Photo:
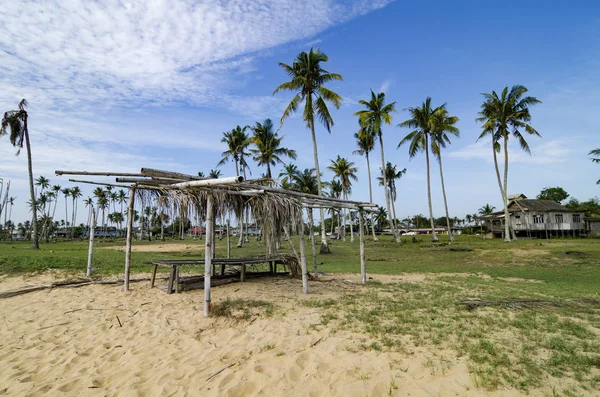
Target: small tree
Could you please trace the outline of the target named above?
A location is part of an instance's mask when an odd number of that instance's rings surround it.
[[[569,195],[563,188],[559,187],[547,187],[542,190],[537,196],[537,200],[549,200],[554,201],[560,204],[567,199]]]

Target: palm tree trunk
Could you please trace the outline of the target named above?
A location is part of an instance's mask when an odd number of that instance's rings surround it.
[[[384,146],[383,141],[382,135],[380,132],[379,136],[381,153],[382,166],[383,176],[383,183],[386,200],[387,214],[391,214],[390,198],[389,196],[387,180],[385,172]],[[388,222],[390,226],[396,242],[399,243],[400,241],[396,232],[395,224],[394,220],[390,220],[392,221]]]
[[[445,188],[443,173],[442,158],[441,151],[441,147],[438,156],[440,171],[441,183],[443,196],[445,208],[447,224],[448,235],[449,237],[451,242],[454,242],[455,240],[454,236],[452,235],[450,223],[449,213],[446,195]]]
[[[248,225],[250,217],[249,214],[249,208],[247,205],[245,208],[245,215],[243,224],[244,226],[244,242],[247,243],[249,242],[248,235]],[[247,180],[247,175],[245,166],[243,169],[244,179]]]
[[[350,228],[351,240],[350,238],[351,243],[354,243],[353,222],[352,224],[351,210],[349,208],[347,213],[348,215],[348,223]],[[348,199],[348,194],[346,191],[346,202]]]
[[[510,230],[511,228],[510,223],[510,219],[508,209],[507,183],[508,177],[508,137],[506,134],[504,137],[504,155],[505,159],[504,172],[504,192],[503,197],[505,221],[505,241],[510,242],[511,240]]]
[[[315,166],[317,180],[318,186],[318,195],[323,196],[322,190],[320,170],[318,156],[318,151],[315,131],[314,126],[314,119],[311,125],[311,130],[313,145],[313,151]],[[326,237],[325,224],[324,209],[320,207],[320,216],[321,238],[321,244],[320,253],[330,253],[330,251]]]
[[[439,240],[435,231],[434,224],[432,206],[430,174],[429,148],[428,138],[428,134],[425,134],[425,140],[426,158],[427,178],[427,182],[428,202],[429,208],[430,222],[432,234],[432,242],[438,242]]]
[[[319,277],[318,276],[318,273],[316,251],[316,247],[314,234],[313,230],[314,220],[313,215],[313,211],[312,207],[307,209],[309,221],[309,229],[310,237],[312,252],[313,263],[314,273],[315,278]]]
[[[368,152],[365,152],[366,159],[368,172],[369,191],[370,203],[374,202],[373,201],[372,192],[372,186],[371,173],[369,156]],[[373,237],[373,241],[378,241],[378,239],[375,233],[374,223],[373,218],[373,214],[374,213],[370,212],[370,217],[372,229]],[[368,235],[368,231],[367,229],[367,233]]]
[[[494,164],[498,183],[502,198],[504,204],[506,201],[506,195],[502,182],[499,169],[496,150],[495,149],[495,142],[494,135],[492,132],[492,145]],[[510,242],[510,236],[505,230],[505,234],[504,238],[505,242]],[[505,218],[505,226],[506,224],[507,220]]]
[[[394,221],[395,222],[397,218],[396,216],[395,207],[395,200],[393,196],[393,193],[390,188],[390,199],[392,208],[392,212]],[[399,236],[400,231],[398,229],[397,232]]]
[[[32,208],[32,217],[33,249],[39,249],[38,228],[37,217],[36,198],[34,188],[33,174],[32,167],[32,159],[31,152],[30,143],[27,125],[27,120],[25,117],[24,124],[25,138],[27,151],[28,161],[28,165],[29,183]]]
[[[342,238],[345,243],[346,239],[346,233],[347,215],[348,209],[344,208],[343,217],[342,215],[343,220],[342,237]],[[346,196],[345,189],[344,189],[342,197],[346,200]]]

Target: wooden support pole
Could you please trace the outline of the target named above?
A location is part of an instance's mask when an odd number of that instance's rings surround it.
[[[227,258],[229,259],[231,256],[231,248],[230,229],[230,214],[227,220],[226,230],[227,236]]]
[[[135,195],[135,188],[130,188],[127,218],[127,230],[125,256],[124,286],[124,292],[129,291],[129,282],[130,277],[131,257],[132,244],[133,230],[134,207]]]
[[[209,314],[211,301],[211,275],[213,266],[212,263],[213,256],[212,258],[213,241],[212,236],[214,232],[213,229],[213,215],[214,210],[213,205],[213,198],[211,194],[207,194],[206,219],[206,228],[205,251],[205,258],[204,297],[204,316],[208,318]]]
[[[91,212],[91,216],[89,228],[89,234],[90,232],[89,240],[88,259],[87,264],[86,277],[90,278],[92,270],[93,250],[94,245],[95,225],[95,211],[92,206]]]
[[[360,252],[361,274],[361,280],[363,285],[366,285],[367,281],[366,270],[365,245],[364,217],[362,211],[359,211],[358,218],[359,216],[359,226]]]
[[[304,223],[303,216],[300,216],[299,221],[299,233],[300,255],[300,261],[302,276],[303,293],[308,295],[308,275],[307,268],[306,251],[305,244],[304,227]]]

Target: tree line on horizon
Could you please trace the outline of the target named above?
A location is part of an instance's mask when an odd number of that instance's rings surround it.
[[[248,165],[247,161],[250,157],[260,166],[266,167],[265,177],[272,179],[272,165],[285,164],[279,176],[281,187],[319,195],[348,199],[358,170],[353,162],[339,155],[327,167],[334,175],[333,181],[323,181],[318,152],[316,124],[321,124],[330,134],[334,121],[328,106],[341,107],[342,96],[326,87],[327,83],[344,80],[340,74],[330,72],[322,67],[329,60],[325,52],[312,48],[307,52],[300,52],[291,64],[279,63],[289,79],[276,87],[272,95],[282,91],[291,91],[293,96],[280,118],[280,126],[276,130],[270,118],[250,126],[238,126],[223,134],[222,142],[228,147],[217,167],[231,160],[235,165],[236,175],[247,177]],[[506,86],[499,92],[483,93],[483,102],[476,121],[482,123],[482,131],[478,139],[491,138],[494,166],[506,219],[504,237],[507,242],[517,239],[508,218],[508,201],[509,141],[516,140],[524,152],[531,153],[526,136],[542,136],[531,124],[530,107],[542,102],[529,94],[526,86],[516,85],[510,88]],[[383,129],[385,125],[392,125],[393,113],[397,113],[396,102],[387,102],[385,93],[371,91],[370,98],[359,100],[361,109],[354,113],[357,118],[357,132],[353,133],[358,148],[354,153],[365,157],[367,164],[370,202],[373,202],[370,160],[370,155],[378,142],[380,147],[381,166],[377,178],[384,191],[386,208],[369,217],[374,240],[378,240],[374,228],[376,217],[382,223],[384,214],[396,242],[401,243],[395,212],[396,183],[407,171],[385,160]],[[398,148],[406,145],[411,158],[423,153],[426,161],[428,212],[432,241],[439,241],[435,228],[431,192],[431,175],[430,154],[438,161],[448,235],[453,240],[449,210],[444,183],[442,152],[451,142],[451,137],[459,137],[458,117],[450,115],[445,103],[433,106],[431,97],[427,97],[421,105],[406,108],[410,117],[396,126],[411,130],[398,144]],[[27,102],[24,98],[15,110],[7,111],[2,119],[0,135],[10,134],[10,143],[20,151],[25,144],[27,150],[33,247],[38,249],[40,235],[47,239],[48,221],[54,219],[59,193],[72,200],[71,225],[76,220],[77,201],[81,194],[79,188],[63,189],[42,184],[39,177],[34,184],[28,123]],[[313,146],[314,168],[299,170],[292,162],[285,163],[283,158],[296,159],[296,151],[283,146],[279,130],[290,116],[301,111],[304,122],[311,135]],[[107,204],[118,202],[123,206],[124,193],[113,200],[112,190],[98,188],[94,193],[103,221]],[[327,241],[324,209],[320,208],[320,220],[321,253],[330,252]],[[347,220],[352,224],[352,213],[337,211],[338,224],[343,221],[344,240]],[[113,207],[111,222],[122,224],[124,215]],[[249,218],[248,210],[237,215],[240,231]],[[593,162],[600,163],[600,149],[589,152]],[[501,176],[498,154],[502,152],[504,162]],[[44,194],[38,196],[34,186],[38,186]],[[211,170],[210,177],[218,174],[217,170]],[[308,215],[312,224],[312,210],[308,210]],[[43,214],[38,223],[38,211]],[[353,240],[353,227],[349,229]],[[335,219],[332,211],[331,222]]]

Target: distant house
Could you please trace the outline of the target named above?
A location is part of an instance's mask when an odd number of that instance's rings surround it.
[[[580,236],[586,234],[586,224],[584,221],[584,212],[569,209],[551,200],[542,200],[528,199],[523,194],[518,195],[509,195],[510,200],[508,206],[508,210],[510,218],[510,222],[517,236],[524,237],[535,237],[542,238],[572,236]],[[503,237],[505,224],[505,216],[504,211],[499,211],[485,216],[481,216],[480,219],[488,222],[488,230],[496,237]]]

